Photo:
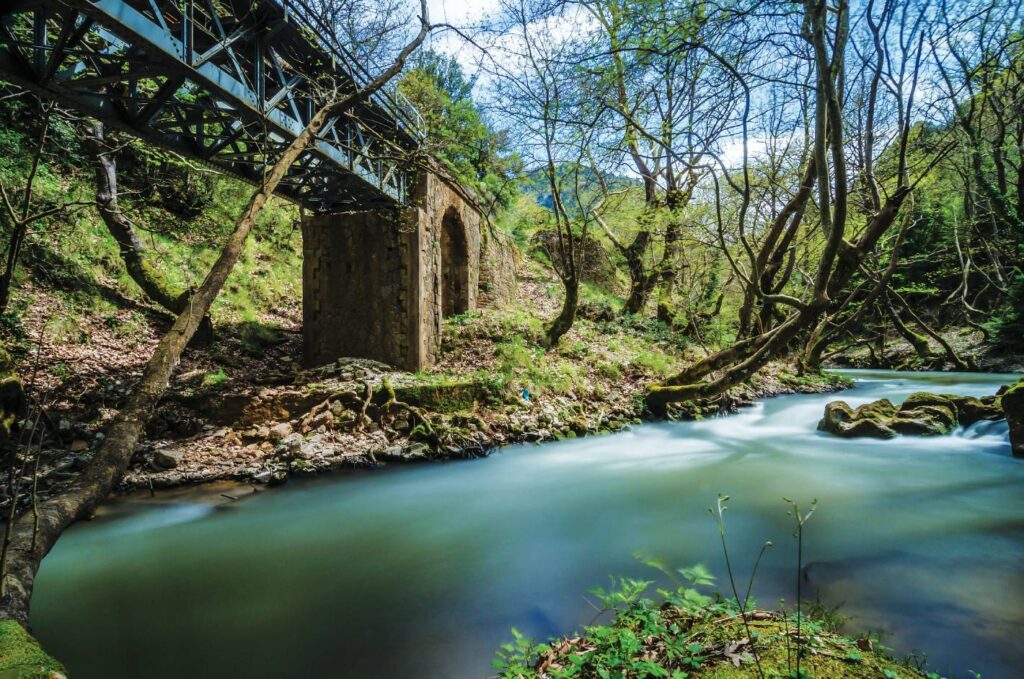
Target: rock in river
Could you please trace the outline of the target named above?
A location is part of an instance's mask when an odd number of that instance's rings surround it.
[[[1024,380],[1020,380],[1002,394],[1001,401],[1008,424],[1012,452],[1015,457],[1024,457]]]
[[[1003,418],[1003,409],[997,396],[978,398],[917,392],[912,394],[897,408],[886,398],[863,405],[854,410],[844,401],[833,401],[826,405],[824,416],[818,425],[818,429],[846,438],[865,437],[888,439],[900,434],[933,436],[947,434],[959,425],[967,426],[981,420],[995,420]],[[1021,420],[1021,435],[1024,439],[1024,411]]]

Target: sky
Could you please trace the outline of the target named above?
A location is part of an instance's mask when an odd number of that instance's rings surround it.
[[[497,0],[428,0],[428,10],[432,22],[445,22],[457,25],[475,21],[498,6]]]
[[[485,18],[498,7],[498,0],[428,0],[428,10],[431,23],[446,23],[459,27],[467,27]],[[448,32],[431,35],[428,39],[429,46],[438,51],[455,55],[464,68],[471,69],[477,56],[472,48],[467,46],[457,37]]]

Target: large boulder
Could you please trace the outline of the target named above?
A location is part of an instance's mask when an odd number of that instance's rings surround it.
[[[927,435],[940,435],[948,433],[958,424],[957,414],[958,410],[956,403],[949,397],[923,392],[917,392],[907,397],[900,407],[892,423],[894,429],[904,434]]]
[[[865,418],[852,421],[841,426],[839,435],[848,438],[856,438],[863,437],[883,439],[887,439],[894,438],[897,434],[886,421],[878,419]]]
[[[1002,394],[1001,402],[1009,428],[1009,432],[1012,454],[1017,457],[1024,457],[1024,380],[1019,380]]]
[[[854,418],[854,410],[844,401],[838,400],[827,403],[825,409],[824,416],[817,426],[818,430],[840,435],[840,429],[841,425],[848,423]]]
[[[846,438],[867,437],[886,439],[894,437],[896,433],[887,424],[896,411],[892,403],[885,399],[863,405],[854,410],[845,401],[834,401],[827,404],[824,416],[818,425],[818,429]]]
[[[903,413],[890,421],[889,426],[897,433],[907,435],[930,436],[938,436],[948,433],[952,427],[948,422],[944,409],[932,408],[920,408]]]
[[[994,395],[980,398],[968,397],[960,397],[955,401],[957,408],[959,423],[966,427],[983,420],[994,421],[999,420],[1005,417],[1000,397]]]
[[[180,465],[184,457],[184,451],[174,448],[162,448],[154,451],[153,456],[153,466],[159,470],[168,470],[176,468]]]
[[[854,413],[854,420],[866,419],[870,419],[882,421],[894,417],[898,411],[891,401],[884,398],[873,402],[859,406]]]

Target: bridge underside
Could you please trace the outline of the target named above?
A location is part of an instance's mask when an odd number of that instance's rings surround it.
[[[166,148],[253,182],[259,182],[265,170],[302,129],[323,101],[354,91],[370,79],[355,58],[333,43],[315,37],[331,34],[301,0],[6,0],[0,10],[0,77]],[[317,213],[406,203],[406,171],[399,159],[418,145],[419,117],[397,92],[383,92],[360,107],[329,121],[316,144],[295,163],[277,192]]]
[[[484,230],[479,213],[447,184],[432,174],[422,173],[412,190],[413,206],[307,217],[303,220],[304,275],[303,284],[304,361],[311,366],[324,364],[344,356],[368,357],[413,371],[431,366],[441,340],[441,319],[512,298],[514,293],[516,264],[511,246]]]

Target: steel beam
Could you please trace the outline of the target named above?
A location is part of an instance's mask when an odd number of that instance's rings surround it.
[[[194,157],[249,181],[260,181],[265,170],[302,129],[326,95],[310,80],[329,81],[336,90],[351,92],[364,85],[365,71],[343,51],[320,42],[307,14],[289,0],[107,0],[46,0],[0,8],[0,76],[162,146]],[[382,93],[328,122],[323,132],[290,172],[278,193],[316,212],[404,203],[407,198],[406,168],[395,160],[421,140],[416,114],[395,94]]]

